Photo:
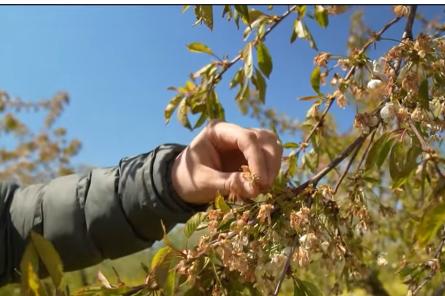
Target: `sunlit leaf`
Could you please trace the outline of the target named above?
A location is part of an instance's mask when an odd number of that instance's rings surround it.
[[[113,288],[108,279],[101,271],[98,271],[97,274],[97,278],[102,285],[102,286],[106,288],[111,289]]]
[[[244,81],[244,71],[241,69],[237,71],[233,77],[229,85],[230,88],[234,88],[236,86],[240,84]]]
[[[188,107],[184,98],[180,103],[179,105],[177,114],[179,122],[185,127],[189,129],[191,129],[190,120],[189,122],[188,115]]]
[[[182,9],[181,10],[182,13],[186,12],[190,7],[190,5],[183,5]]]
[[[257,55],[258,65],[261,70],[268,79],[269,77],[273,67],[272,60],[268,49],[264,43],[260,42],[257,45]]]
[[[224,197],[218,192],[214,202],[216,208],[221,210],[224,213],[226,213],[230,211],[230,208],[225,201]]]
[[[43,263],[51,278],[56,288],[59,288],[61,284],[63,276],[63,267],[61,259],[59,255],[54,247],[51,242],[43,238],[41,235],[31,231],[31,240],[38,254],[40,259]]]
[[[41,284],[38,276],[39,268],[39,260],[37,252],[33,244],[32,243],[28,243],[22,256],[20,266],[22,285],[25,290],[26,290],[25,294],[33,295],[30,292],[34,293],[34,295],[46,295]]]
[[[170,268],[170,269],[168,272],[167,277],[164,284],[163,290],[166,296],[173,296],[175,295],[176,285],[176,269],[174,268]]]
[[[209,47],[202,43],[198,42],[194,42],[187,45],[188,50],[192,52],[201,53],[213,54],[212,50]]]
[[[251,78],[253,73],[252,56],[252,44],[249,42],[246,46],[243,51],[244,71],[244,75],[245,77],[250,79]]]
[[[320,69],[319,67],[315,67],[312,72],[310,78],[310,82],[312,87],[317,94],[320,94],[320,79],[321,81]]]
[[[213,9],[212,5],[196,5],[197,9],[196,11],[196,8],[195,10],[195,14],[199,15],[199,19],[201,19],[207,27],[211,30],[213,30]],[[197,11],[198,10],[198,12],[196,12]]]
[[[203,220],[205,216],[205,214],[201,212],[198,212],[189,219],[186,223],[184,227],[184,233],[187,239],[188,238],[196,231],[196,230]]]
[[[424,246],[432,240],[438,231],[445,222],[445,202],[440,204],[436,204],[430,207],[425,211],[421,221],[417,228],[416,235],[418,241],[421,246]]]
[[[307,96],[299,97],[299,100],[306,101],[310,101],[316,99],[320,99],[320,95],[314,95],[312,96]]]
[[[283,144],[283,148],[290,149],[295,149],[299,147],[299,144],[294,142],[287,142]]]
[[[155,270],[161,266],[161,265],[165,264],[171,254],[172,254],[173,250],[172,248],[168,246],[163,246],[165,247],[160,248],[154,255],[152,259],[151,264],[150,266],[151,270]]]
[[[328,12],[326,8],[321,5],[315,5],[315,19],[320,26],[324,28],[326,28],[328,25],[329,21],[328,16]]]
[[[244,23],[248,25],[249,23],[250,25],[250,19],[248,7],[247,5],[234,5],[235,9],[240,16]]]
[[[182,96],[174,96],[176,97],[172,98],[166,107],[164,111],[164,117],[167,124],[170,120],[173,113],[183,98]]]
[[[294,22],[293,28],[290,41],[292,44],[297,38],[306,39],[309,43],[310,47],[316,49],[314,50],[318,50],[314,39],[311,33],[308,28],[304,23],[303,21],[297,18]]]
[[[261,73],[261,72],[256,69],[255,70],[255,74],[253,78],[252,77],[252,81],[256,88],[258,92],[258,97],[260,101],[260,102],[265,103],[265,99],[266,89],[267,85],[265,80]]]

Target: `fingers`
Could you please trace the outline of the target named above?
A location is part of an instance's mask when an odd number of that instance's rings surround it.
[[[212,197],[214,197],[218,191],[223,195],[226,196],[233,194],[237,197],[242,198],[252,198],[256,197],[259,193],[258,188],[251,183],[246,181],[243,176],[241,172],[235,172],[229,173],[212,170],[208,172],[208,177],[209,187],[213,188],[213,193]]]
[[[269,179],[269,175],[265,156],[256,132],[252,130],[243,128],[236,125],[224,122],[212,122],[209,126],[208,131],[210,140],[215,147],[220,150],[224,150],[239,149],[243,154],[247,161],[251,171],[258,179],[259,185],[262,187],[266,187]]]
[[[281,166],[281,161],[283,150],[282,146],[277,137],[273,132],[267,130],[261,129],[255,129],[255,131],[261,144],[267,167],[268,177],[267,175],[267,180],[266,184],[268,188],[272,185],[275,178],[278,174],[279,170]]]

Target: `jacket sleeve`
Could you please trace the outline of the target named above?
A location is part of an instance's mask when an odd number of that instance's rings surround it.
[[[169,230],[177,223],[186,221],[189,217],[202,208],[185,203],[173,190],[170,177],[172,161],[185,146],[167,143],[158,147],[149,153],[122,159],[116,167],[93,169],[87,176],[71,175],[57,178],[46,184],[33,185],[21,188],[13,184],[0,183],[0,284],[17,280],[17,270],[30,230],[37,231],[53,243],[60,255],[67,271],[86,267],[97,263],[106,258],[117,258],[147,248],[156,240],[160,239],[163,233],[161,220]]]

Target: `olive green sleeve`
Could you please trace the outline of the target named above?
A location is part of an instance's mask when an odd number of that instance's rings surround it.
[[[57,178],[46,184],[31,185],[21,188],[13,184],[0,183],[0,283],[6,283],[17,279],[17,270],[30,230],[37,231],[53,243],[60,254],[66,271],[74,270],[95,264],[106,258],[117,258],[149,247],[155,240],[159,240],[163,233],[161,222],[170,230],[177,223],[186,221],[189,217],[202,208],[193,206],[182,201],[172,188],[170,174],[173,159],[183,150],[184,146],[173,144],[165,144],[148,153],[122,159],[116,167],[92,169],[86,176],[72,175]]]

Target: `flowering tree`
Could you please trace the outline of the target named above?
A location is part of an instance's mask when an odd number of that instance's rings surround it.
[[[287,7],[283,14],[275,15],[270,7],[259,10],[243,5],[228,5],[218,8],[207,5],[195,5],[193,9],[197,21],[212,30],[214,10],[222,9],[224,17],[244,30],[245,41],[238,55],[231,58],[218,56],[205,44],[197,42],[188,44],[189,51],[210,55],[210,62],[191,75],[184,86],[171,88],[175,93],[164,112],[168,122],[175,111],[181,124],[190,129],[202,126],[207,120],[224,119],[224,109],[218,98],[216,86],[230,79],[229,87],[238,89],[236,100],[243,112],[250,114],[279,134],[291,130],[302,131],[303,139],[282,144],[289,152],[283,160],[282,170],[271,191],[252,200],[242,200],[218,196],[206,212],[196,214],[184,226],[184,235],[190,241],[186,250],[174,245],[165,234],[164,245],[153,258],[144,283],[132,288],[121,282],[112,284],[101,274],[102,287],[82,289],[79,294],[85,295],[97,293],[135,295],[272,295],[293,291],[294,295],[335,295],[361,288],[374,295],[389,295],[382,273],[400,278],[405,292],[411,295],[433,291],[439,295],[445,290],[445,284],[438,275],[442,269],[441,253],[445,243],[445,212],[442,137],[445,115],[445,40],[438,34],[445,28],[436,22],[431,22],[416,13],[416,6],[394,6],[394,16],[376,32],[370,31],[361,21],[360,15],[354,16],[347,56],[339,57],[327,52],[318,52],[314,59],[315,66],[309,79],[315,95],[301,98],[313,102],[303,123],[298,124],[263,107],[268,79],[272,79],[273,59],[268,50],[266,38],[287,18],[294,18],[290,40],[305,39],[314,48],[318,50],[308,25],[312,18],[320,27],[328,27],[329,18],[345,12],[346,6],[296,5]],[[406,22],[403,36],[377,60],[371,60],[367,54],[368,48],[385,38],[384,33],[397,22]],[[329,113],[334,103],[343,108],[348,103],[357,105],[353,128],[346,135],[338,133]],[[413,37],[412,28],[416,19],[424,24],[425,31]],[[256,178],[247,167],[243,167],[245,179],[256,187]],[[226,77],[229,69],[236,69],[233,77]],[[320,87],[329,81],[331,86]]]
[[[55,126],[56,121],[62,113],[69,100],[68,94],[61,92],[48,100],[34,101],[26,101],[19,98],[14,98],[4,91],[0,91],[0,137],[2,141],[0,148],[0,180],[14,181],[20,184],[28,184],[53,178],[58,175],[65,175],[73,172],[70,163],[71,157],[77,154],[81,146],[79,139],[68,140],[66,136],[67,132],[65,128]],[[27,125],[26,117],[32,112],[37,113],[42,119],[43,123],[41,127]]]

